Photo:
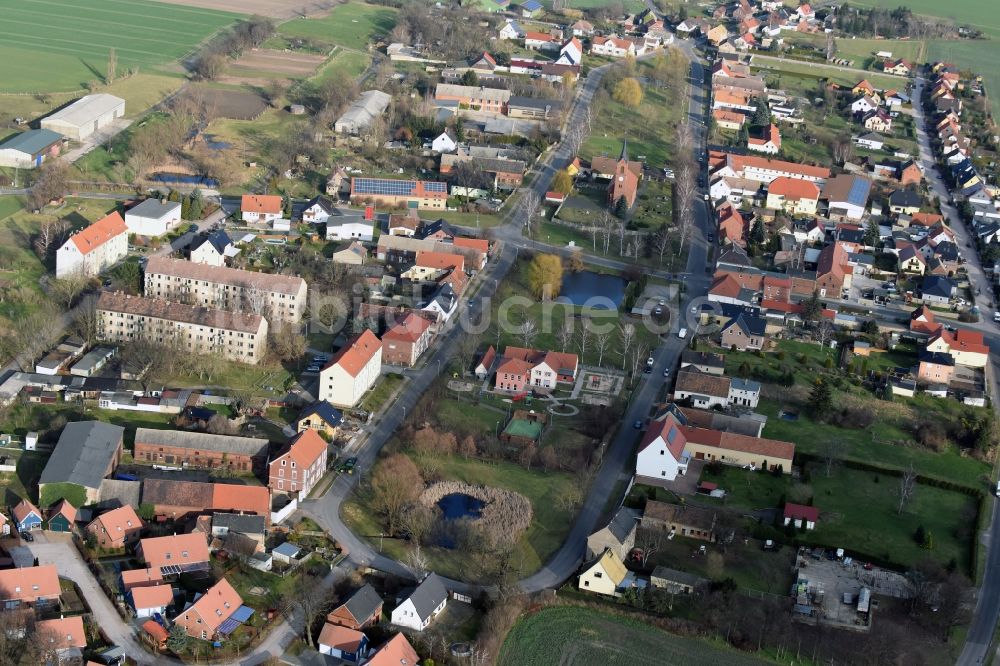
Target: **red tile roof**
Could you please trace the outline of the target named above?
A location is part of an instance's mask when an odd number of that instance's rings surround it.
[[[488,370],[492,365],[494,361],[496,356],[496,352],[494,347],[490,345],[480,360],[479,366],[481,365]]]
[[[658,441],[662,441],[675,460],[680,460],[687,441],[682,427],[672,413],[667,413],[663,419],[652,421],[637,451],[641,452]]]
[[[405,318],[383,334],[382,340],[399,340],[413,343],[419,340],[430,327],[431,323],[422,317],[414,313],[408,313]]]
[[[767,190],[769,194],[781,195],[787,200],[792,201],[796,201],[804,199],[809,200],[818,200],[820,192],[818,186],[813,182],[787,177],[779,177],[769,184]]]
[[[116,211],[97,221],[70,238],[81,254],[86,254],[99,247],[110,240],[122,234],[127,233],[127,226],[121,215]]]
[[[464,270],[464,257],[460,255],[441,252],[427,251],[417,251],[414,265],[427,268]]]
[[[710,289],[708,294],[734,298],[739,295],[742,288],[739,281],[735,279],[732,275],[726,274],[717,276]]]
[[[821,277],[828,274],[832,274],[839,277],[843,277],[850,269],[848,262],[847,252],[839,242],[835,242],[823,248],[819,256],[817,263],[817,277]]]
[[[154,620],[151,619],[142,624],[142,629],[152,637],[160,644],[165,643],[169,636],[167,630],[161,625]]]
[[[12,514],[16,523],[19,523],[31,514],[33,513],[41,519],[43,514],[27,499],[24,499],[16,505],[12,511]]]
[[[178,566],[211,561],[205,534],[192,533],[160,537],[146,538],[140,540],[141,556],[149,567],[157,569],[170,566]]]
[[[212,506],[207,508],[218,510],[254,513],[265,517],[265,521],[270,519],[270,495],[267,487],[259,486],[251,486],[221,483],[214,483],[212,490]]]
[[[338,365],[352,377],[356,377],[378,352],[381,348],[381,343],[377,336],[370,329],[365,331],[343,346],[330,360],[323,370]]]
[[[46,620],[37,622],[35,626],[36,633],[47,647],[57,650],[73,647],[80,648],[87,648],[87,643],[82,616],[73,616]]]
[[[93,520],[91,524],[98,523],[113,538],[117,537],[124,538],[128,531],[134,529],[141,528],[144,524],[131,506],[126,505],[104,513]]]
[[[804,520],[814,523],[818,521],[820,510],[816,507],[790,503],[785,503],[784,516],[786,518]]]
[[[753,437],[731,432],[722,432],[714,430],[685,426],[681,426],[682,431],[689,442],[698,444],[747,453],[765,456],[776,459],[790,459],[794,457],[795,447],[793,443],[777,440]]]
[[[32,603],[39,598],[58,598],[61,592],[56,565],[43,565],[38,566],[4,570],[0,570],[0,600],[19,600],[26,603]]]
[[[489,250],[489,241],[486,239],[482,239],[462,237],[455,237],[453,240],[453,244],[457,247],[465,247],[474,249],[487,254]]]
[[[277,195],[243,195],[241,201],[241,212],[249,212],[273,214],[280,214],[282,211],[282,197]]]
[[[317,461],[327,449],[327,442],[314,430],[310,428],[301,432],[291,440],[288,450],[281,454],[278,459],[287,455],[296,462],[299,468],[307,469]]]
[[[318,644],[322,646],[330,646],[345,652],[351,653],[355,653],[366,636],[362,632],[346,627],[327,622],[324,626],[319,636]]]
[[[396,635],[374,653],[366,663],[366,666],[418,666],[419,656],[402,633]]]
[[[201,618],[203,624],[197,626],[204,626],[209,636],[213,635],[223,623],[239,609],[243,602],[241,597],[226,579],[222,578],[210,588],[187,609],[180,616],[186,619],[194,613]]]
[[[753,137],[748,137],[748,143],[752,145],[764,145],[769,142],[773,143],[776,147],[780,149],[781,141],[780,131],[778,127],[772,123],[767,128],[766,136],[761,138]]]
[[[163,577],[159,569],[144,568],[146,569],[138,569],[126,570],[121,572],[122,583],[125,590],[128,591],[135,587],[149,586],[150,584],[155,585],[162,581]]]
[[[136,610],[143,609],[151,609],[169,605],[173,599],[173,591],[171,585],[166,584],[162,585],[134,587],[131,591],[133,606]]]

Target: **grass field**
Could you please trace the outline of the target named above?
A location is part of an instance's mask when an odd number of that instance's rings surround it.
[[[830,547],[847,547],[854,553],[907,565],[913,564],[928,556],[946,565],[952,558],[963,570],[967,569],[975,524],[975,499],[961,493],[918,483],[914,496],[901,513],[897,513],[899,478],[836,466],[828,478],[823,465],[811,463],[809,483],[795,483],[787,475],[779,477],[725,466],[718,475],[706,472],[702,478],[717,483],[728,492],[725,501],[699,498],[699,502],[723,504],[734,509],[752,510],[779,506],[783,498],[802,503],[810,499],[821,511],[820,521],[814,531],[799,535],[807,543]],[[929,551],[920,547],[912,536],[921,524],[934,535],[934,549]]]
[[[997,109],[998,97],[1000,92],[1000,31],[987,40],[961,41],[933,40],[929,42],[928,51],[928,60],[933,61],[945,61],[952,62],[975,73],[983,76],[987,92],[991,97],[994,113]]]
[[[674,129],[680,117],[681,107],[673,92],[645,87],[643,100],[637,109],[630,109],[609,99],[594,122],[591,133],[581,146],[580,156],[586,159],[602,155],[616,157],[620,154],[623,137],[628,139],[630,158],[634,160],[643,154],[647,164],[657,167],[667,164],[674,142]]]
[[[906,79],[869,72],[854,72],[842,70],[819,63],[803,62],[797,62],[786,59],[782,60],[755,58],[753,64],[765,74],[770,73],[786,72],[797,75],[815,78],[826,78],[830,81],[845,86],[853,86],[863,78],[879,89],[898,88],[905,86]]]
[[[129,68],[150,69],[175,61],[189,53],[202,41],[239,18],[239,14],[139,0],[0,0],[0,90],[7,92],[46,92],[84,89],[91,80],[103,81],[106,75],[109,49],[115,47],[119,76]]]
[[[333,55],[319,70],[312,78],[313,81],[320,83],[330,79],[346,81],[356,79],[369,65],[372,59],[368,55],[351,51],[340,50]]]
[[[360,50],[364,50],[370,39],[375,35],[388,33],[395,24],[396,9],[371,5],[359,2],[351,2],[334,8],[325,18],[294,19],[279,26],[277,36],[264,46],[280,48],[283,38],[293,38],[308,39],[316,43],[322,43]]]
[[[715,666],[722,663],[731,666],[748,666],[768,663],[702,640],[676,636],[635,620],[619,617],[590,608],[552,607],[520,619],[510,632],[500,651],[497,662],[501,666],[586,666],[595,665],[620,666],[682,664],[686,666]]]

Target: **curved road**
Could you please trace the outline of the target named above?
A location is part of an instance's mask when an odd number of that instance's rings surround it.
[[[593,531],[610,500],[619,481],[630,478],[633,452],[640,435],[627,424],[647,417],[660,392],[664,368],[675,367],[685,343],[671,334],[663,336],[661,345],[652,354],[655,360],[653,371],[643,376],[621,421],[622,425],[606,451],[602,465],[595,477],[566,540],[544,567],[518,583],[523,592],[533,592],[559,585],[575,572],[582,558],[586,536]],[[422,368],[412,373],[397,401],[381,414],[369,436],[357,452],[358,474],[338,477],[323,497],[302,503],[301,510],[315,520],[350,552],[350,559],[358,565],[369,566],[408,578],[415,576],[406,565],[380,554],[368,543],[345,526],[340,517],[341,506],[363,474],[373,465],[381,448],[390,438],[454,353],[463,328],[457,324],[468,313],[462,310],[435,344],[433,353]],[[708,207],[699,199],[695,206],[695,229],[690,240],[685,298],[673,319],[675,331],[693,300],[706,295],[709,283],[707,234],[710,220]],[[505,242],[500,256],[488,265],[481,278],[480,295],[493,298],[498,280],[503,278],[513,265],[517,248],[558,250],[551,246],[522,238],[523,214],[515,206],[508,224],[496,229],[497,238]],[[695,153],[700,154],[704,140],[704,67],[693,54],[692,44],[679,44],[692,60],[688,110],[695,140]],[[573,156],[561,142],[540,165],[531,189],[543,197],[556,171],[568,163]],[[607,67],[601,67],[590,73],[572,108],[567,124],[581,122]],[[630,264],[612,259],[587,256],[587,263],[622,269]],[[462,592],[476,592],[479,587],[458,581],[448,581],[450,588]],[[665,277],[666,272],[652,271],[654,275]]]

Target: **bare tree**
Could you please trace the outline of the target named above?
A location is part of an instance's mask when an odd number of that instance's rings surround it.
[[[660,263],[662,264],[663,260],[663,256],[669,246],[669,230],[666,224],[662,224],[657,230],[653,238],[653,247],[657,252]]]
[[[594,338],[595,348],[598,353],[598,360],[597,365],[602,366],[603,362],[603,358],[611,339],[610,332],[602,332],[604,333],[595,334]]]
[[[96,306],[96,297],[91,295],[84,298],[77,307],[75,311],[76,315],[73,324],[73,331],[85,341],[89,346],[96,341],[99,318]]]
[[[648,356],[649,349],[646,344],[639,344],[633,352],[632,361],[632,375],[638,375],[640,364],[645,362]]]
[[[75,273],[62,278],[52,280],[50,283],[50,289],[51,295],[62,303],[66,309],[71,308],[73,303],[87,286],[87,278],[81,273]]]
[[[312,628],[317,617],[326,611],[331,604],[333,597],[333,588],[322,584],[321,580],[309,575],[304,566],[296,576],[293,599],[303,613],[307,644],[313,646],[313,637]]]
[[[537,325],[535,321],[531,319],[528,319],[519,326],[518,333],[522,341],[526,347],[530,348],[537,335]]]
[[[48,257],[49,253],[53,247],[57,247],[61,245],[68,229],[68,223],[63,219],[57,219],[49,218],[41,221],[38,234],[35,239],[34,245],[36,253],[43,261]]]
[[[651,530],[641,529],[638,533],[635,546],[641,567],[646,568],[648,563],[652,556],[658,552],[662,547],[664,534],[661,530]]]
[[[901,514],[906,505],[912,497],[915,491],[917,475],[912,464],[903,472],[900,479],[899,496],[899,501],[897,509],[897,514]]]
[[[584,320],[581,326],[578,334],[580,355],[582,357],[586,354],[586,350],[592,334],[587,320]]]
[[[842,439],[827,439],[822,448],[826,477],[831,477],[834,464],[842,457],[846,447]]]
[[[815,324],[815,335],[818,337],[821,348],[825,348],[826,343],[828,339],[832,334],[834,329],[832,323],[824,317],[823,317]]]
[[[622,357],[622,369],[625,370],[629,350],[634,342],[636,331],[633,323],[625,321],[619,324],[620,353]]]
[[[609,250],[610,242],[615,223],[615,219],[608,211],[604,211],[600,218],[600,229],[603,239],[604,253],[607,254]]]
[[[695,173],[694,168],[688,160],[682,161],[675,174],[674,191],[674,208],[680,233],[678,248],[678,256],[681,255],[690,230],[693,214],[693,201],[697,193]]]
[[[571,318],[568,318],[559,329],[556,334],[557,339],[560,345],[560,351],[565,352],[573,338],[574,334],[574,329]]]
[[[533,231],[537,213],[541,204],[539,195],[532,188],[524,191],[518,204],[517,211],[517,217],[521,219],[521,224],[528,230],[529,234]]]

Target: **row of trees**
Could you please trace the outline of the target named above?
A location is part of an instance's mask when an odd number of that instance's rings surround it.
[[[254,16],[238,23],[232,29],[217,36],[207,43],[191,64],[192,71],[198,78],[210,80],[216,78],[224,72],[229,58],[236,58],[246,50],[258,47],[275,33],[275,25],[271,19],[259,16]]]

